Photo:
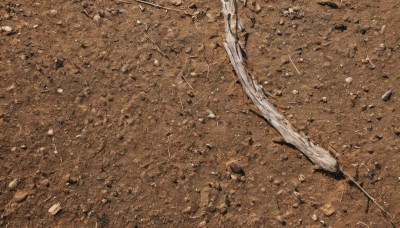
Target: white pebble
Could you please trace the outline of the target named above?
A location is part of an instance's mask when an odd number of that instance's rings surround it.
[[[312,220],[317,221],[318,219],[318,217],[314,214],[311,216]]]
[[[8,188],[10,189],[14,189],[18,186],[19,182],[19,180],[18,179],[14,179],[9,183]]]
[[[54,130],[53,129],[49,129],[47,133],[48,136],[53,136],[54,134]]]
[[[154,60],[154,65],[156,66],[160,66],[160,62],[158,60]]]
[[[54,216],[55,215],[60,211],[62,210],[61,205],[60,207],[60,203],[56,203],[58,204],[54,204],[51,208],[50,206],[50,209],[47,211]]]
[[[11,32],[12,30],[13,29],[9,26],[4,26],[0,28],[2,29],[0,30],[2,30],[6,32]]]
[[[327,97],[322,97],[321,101],[324,103],[327,103]]]
[[[345,79],[346,83],[351,84],[353,80],[353,78],[352,77],[348,77]]]
[[[63,93],[63,89],[62,88],[58,88],[57,91],[57,93],[62,94]]]
[[[293,90],[292,93],[293,94],[295,95],[299,93],[299,91],[297,90]]]

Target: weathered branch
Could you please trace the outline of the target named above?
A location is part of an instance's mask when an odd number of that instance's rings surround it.
[[[297,148],[314,163],[320,168],[329,172],[338,173],[339,169],[338,163],[334,157],[326,150],[315,144],[303,133],[296,130],[283,115],[280,114],[268,101],[262,90],[261,86],[257,84],[255,80],[249,76],[245,66],[245,51],[239,41],[237,32],[243,30],[242,26],[237,15],[237,2],[234,0],[221,0],[223,8],[223,13],[226,21],[225,25],[226,31],[226,39],[224,45],[232,65],[247,95],[257,107],[263,116],[283,137],[286,142],[293,145]]]

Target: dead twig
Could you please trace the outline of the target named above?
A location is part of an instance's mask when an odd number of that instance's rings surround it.
[[[340,167],[340,170],[344,177],[349,181],[356,185],[358,189],[362,191],[367,197],[370,200],[378,207],[386,219],[390,222],[393,227],[396,227],[395,222],[391,219],[391,215],[367,192],[359,183],[352,178],[352,176],[347,173],[342,169]]]
[[[338,173],[339,169],[337,161],[329,152],[317,145],[307,138],[305,134],[296,130],[284,116],[280,114],[268,100],[264,93],[262,88],[250,75],[245,66],[246,62],[246,54],[244,49],[239,40],[238,32],[244,29],[237,14],[237,0],[221,0],[225,22],[226,38],[224,44],[225,49],[232,65],[247,95],[257,107],[263,116],[283,137],[285,142],[294,146],[297,148],[315,164],[320,168],[333,173]]]
[[[289,54],[288,56],[290,61],[296,70],[299,75],[301,75],[301,74],[296,66],[292,60]]]
[[[156,47],[157,51],[164,57],[168,59],[169,59],[168,55],[163,51],[162,50],[158,44],[150,37],[148,35],[145,31],[144,33],[143,33],[145,37],[149,39]]]
[[[181,12],[182,11],[177,9],[161,6],[161,5],[149,2],[140,0],[135,0],[136,2],[149,5],[154,7],[162,9],[169,10],[177,12]],[[130,3],[125,1],[124,1],[123,3]]]

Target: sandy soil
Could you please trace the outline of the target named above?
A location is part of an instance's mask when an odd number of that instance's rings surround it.
[[[272,142],[279,134],[252,111],[257,111],[245,95],[223,49],[224,27],[219,1],[203,0],[164,0],[157,3],[180,11],[160,9],[133,1],[81,1],[77,0],[7,1],[0,2],[0,148],[0,227],[290,227],[387,227],[391,226],[377,208],[356,188],[337,176],[314,170],[313,165],[298,150]],[[323,147],[334,151],[340,163],[395,219],[400,217],[399,114],[400,5],[398,1],[347,0],[339,2],[339,9],[320,5],[316,1],[294,0],[258,0],[259,9],[249,0],[249,7],[238,7],[247,32],[245,37],[250,70],[271,97],[271,102],[298,128]],[[61,210],[49,214],[49,208],[59,203]],[[391,89],[392,94],[386,102],[381,99],[382,95]]]

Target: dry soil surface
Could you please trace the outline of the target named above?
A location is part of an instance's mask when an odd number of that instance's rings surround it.
[[[363,193],[340,177],[319,171],[296,149],[272,142],[280,135],[259,116],[238,82],[223,47],[224,24],[219,0],[160,0],[156,3],[179,11],[161,9],[131,0],[117,1],[85,1],[73,0],[17,1],[5,0],[0,3],[0,123],[0,227],[295,227],[389,227],[389,223]],[[400,152],[399,148],[400,136],[400,64],[400,2],[396,0],[376,1],[343,0],[334,5],[322,5],[313,0],[260,0],[248,2],[248,8],[239,3],[239,13],[247,32],[241,35],[248,54],[248,68],[264,88],[271,102],[299,129],[324,148],[330,148],[341,164],[391,215],[397,224],[400,216]],[[383,101],[381,96],[390,90],[392,94]],[[58,204],[59,208],[49,212],[50,207]]]

